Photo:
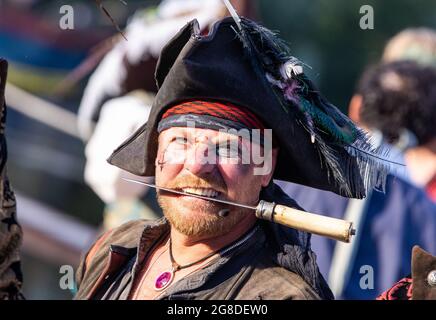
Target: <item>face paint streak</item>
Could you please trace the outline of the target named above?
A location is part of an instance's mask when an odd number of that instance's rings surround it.
[[[160,171],[164,170],[163,169],[163,167],[166,163],[167,162],[160,159],[158,159],[158,162],[157,162],[160,168]],[[165,155],[166,150],[165,148],[165,151],[161,154],[160,158],[163,158],[164,153]]]
[[[166,163],[159,161],[158,162],[160,169],[161,172],[163,169],[163,165]]]

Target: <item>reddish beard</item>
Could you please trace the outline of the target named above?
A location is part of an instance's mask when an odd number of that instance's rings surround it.
[[[158,193],[157,198],[165,216],[173,227],[182,234],[195,237],[216,237],[227,233],[248,214],[253,214],[248,210],[231,206],[212,201],[198,200],[192,196],[192,201],[180,201],[180,197],[166,193]],[[211,188],[220,192],[219,199],[226,200],[227,189],[222,177],[213,177],[204,178],[190,175],[179,177],[165,185],[160,186],[173,189],[180,189],[185,187],[196,188]],[[226,208],[230,209],[230,213],[225,217],[217,215],[219,211]]]

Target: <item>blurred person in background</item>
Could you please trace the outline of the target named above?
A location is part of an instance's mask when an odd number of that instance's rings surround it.
[[[106,159],[117,146],[147,120],[154,95],[157,90],[154,78],[154,71],[160,52],[165,44],[173,37],[182,26],[196,17],[203,28],[202,32],[207,32],[211,24],[224,16],[226,12],[222,0],[164,0],[156,7],[138,11],[131,19],[127,26],[125,35],[128,41],[120,37],[113,49],[108,52],[91,77],[85,90],[78,114],[78,125],[80,134],[87,144],[85,152],[87,161],[85,169],[85,181],[106,204],[104,215],[104,228],[108,230],[130,220],[143,218],[154,219],[162,215],[159,209],[153,202],[153,197],[147,197],[148,187],[127,182],[121,178],[132,178],[131,174],[108,164]],[[253,15],[254,8],[251,1],[239,1],[237,8],[244,16]]]
[[[23,279],[21,269],[20,256],[20,252],[22,240],[22,230],[17,221],[15,196],[10,186],[9,180],[7,176],[7,168],[6,164],[7,158],[7,151],[5,134],[6,110],[5,97],[4,99],[7,71],[7,63],[5,59],[0,58],[0,300],[20,300],[24,298],[21,292]]]
[[[403,149],[411,181],[417,185],[425,188],[427,193],[433,201],[436,201],[436,154],[435,119],[436,109],[433,105],[433,111],[426,120],[424,115],[417,115],[420,121],[410,123],[406,120],[396,124],[404,126],[398,140],[403,142],[396,144]],[[436,257],[416,246],[412,249],[411,273],[400,280],[380,295],[377,299],[384,300],[436,299]],[[382,61],[387,62],[402,60],[410,60],[415,61],[421,65],[436,68],[436,31],[428,28],[410,28],[401,32],[389,41],[385,49]],[[418,106],[417,110],[411,110],[415,117],[422,109]],[[412,139],[403,138],[412,135]]]
[[[317,213],[352,221],[356,224],[357,234],[355,240],[349,247],[318,236],[313,236],[312,245],[317,254],[321,272],[326,276],[333,291],[338,298],[347,299],[372,299],[398,279],[410,272],[411,251],[413,246],[417,245],[431,252],[436,252],[436,204],[431,201],[423,190],[408,181],[408,172],[394,172],[389,176],[385,193],[374,191],[365,200],[349,200],[330,193],[291,184],[281,184],[285,191],[307,210]],[[372,132],[381,148],[391,148],[391,144],[399,144],[399,140],[405,130],[412,131],[415,127],[406,123],[414,124],[420,128],[412,135],[421,139],[434,130],[434,108],[436,104],[436,70],[410,61],[404,61],[379,65],[366,71],[359,82],[356,93],[350,104],[350,116],[356,123]],[[362,285],[362,278],[366,272],[370,272],[373,280],[369,287]],[[393,148],[393,159],[398,162],[403,162],[403,155],[399,149]]]
[[[425,188],[431,199],[436,202],[436,127],[434,126],[436,114],[436,105],[431,109],[427,109],[423,115],[423,109],[416,105],[416,110],[410,110],[413,117],[401,120],[393,125],[398,126],[402,125],[399,131],[398,146],[403,149],[407,166],[411,181],[418,186]],[[386,46],[383,55],[382,62],[389,62],[403,60],[411,60],[416,62],[423,66],[436,68],[436,31],[429,28],[410,28],[401,32],[390,40]],[[404,139],[405,135],[413,138]],[[404,143],[404,141],[409,141],[409,143]]]
[[[436,67],[436,31],[429,28],[422,27],[420,28],[408,28],[402,31],[390,39],[386,45],[382,57],[382,62],[385,63],[403,60],[412,60],[424,66]]]
[[[436,186],[436,95],[435,75],[436,68],[420,65],[410,59],[381,65],[366,72],[359,86],[357,94],[353,97],[350,106],[350,117],[356,122],[381,135],[385,141],[392,145],[401,152],[401,157],[406,165],[406,173],[401,176],[418,187],[425,189],[429,197],[436,202],[435,190]]]

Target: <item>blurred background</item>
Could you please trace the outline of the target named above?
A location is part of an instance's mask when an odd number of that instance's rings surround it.
[[[60,266],[71,265],[76,268],[81,254],[92,242],[103,226],[104,212],[108,205],[85,183],[84,174],[86,162],[85,147],[87,142],[77,128],[77,115],[89,78],[107,51],[109,41],[124,41],[112,23],[94,0],[73,1],[0,0],[0,55],[9,61],[7,96],[8,111],[6,135],[9,149],[8,168],[10,180],[17,197],[18,219],[24,230],[24,242],[22,250],[22,265],[24,276],[24,295],[29,299],[71,299],[73,292],[59,288]],[[424,27],[436,28],[436,2],[425,0],[373,0],[251,0],[250,10],[265,26],[278,31],[290,45],[294,55],[311,67],[308,73],[328,99],[345,112],[359,76],[367,64],[379,61],[387,40],[407,27]],[[150,15],[160,1],[100,1],[123,30],[135,14],[144,10]],[[364,5],[371,5],[375,10],[374,30],[362,30],[358,24],[362,16],[358,10]],[[61,18],[60,7],[65,4],[74,7],[74,30],[63,30],[58,26]],[[151,208],[155,208],[152,192],[144,200]],[[153,75],[153,68],[148,68],[149,76]]]

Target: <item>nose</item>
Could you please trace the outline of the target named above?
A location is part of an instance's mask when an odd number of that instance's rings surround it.
[[[208,144],[206,143],[198,143],[191,147],[187,154],[185,161],[185,169],[189,171],[193,174],[198,175],[207,173],[211,173],[213,171],[216,164],[216,158],[212,153]]]

